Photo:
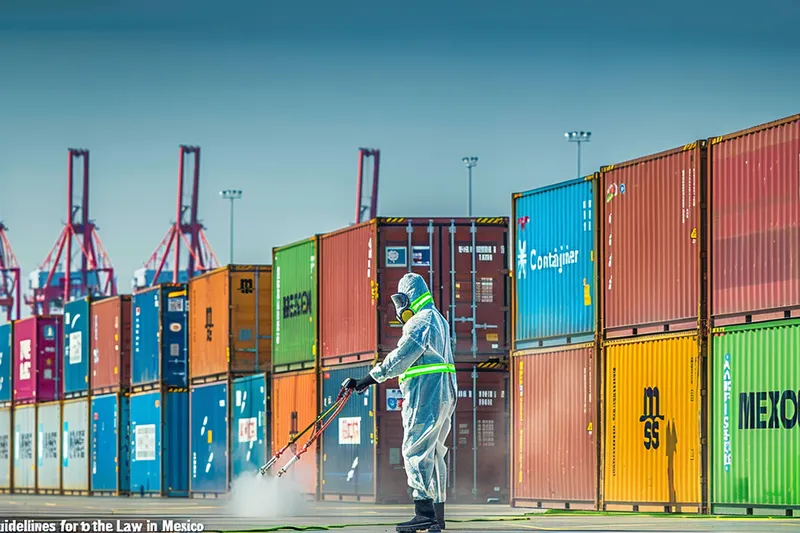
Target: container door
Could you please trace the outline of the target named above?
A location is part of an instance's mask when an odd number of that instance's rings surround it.
[[[63,373],[64,379],[63,390],[65,397],[69,397],[88,394],[89,384],[89,332],[88,328],[90,321],[89,299],[85,298],[67,303],[64,310],[64,344]]]
[[[66,493],[73,492],[83,494],[89,492],[89,456],[88,451],[90,435],[89,412],[90,407],[88,397],[84,399],[64,402],[63,407],[62,454],[62,490]]]
[[[411,490],[408,486],[402,455],[403,428],[401,415],[402,403],[402,398],[397,379],[392,379],[380,387],[375,387],[376,396],[376,407],[378,411],[378,433],[379,437],[376,452],[376,470],[375,474],[377,490],[376,501],[380,503],[392,504],[399,503],[403,504],[411,501]]]
[[[273,450],[282,449],[290,439],[312,422],[319,412],[318,375],[315,370],[277,374],[272,375],[273,386],[272,402]],[[299,486],[305,493],[316,494],[318,474],[317,463],[317,446],[311,446],[298,462],[288,471],[286,477]],[[294,444],[286,453],[293,453],[307,442],[307,437]],[[278,464],[277,469],[284,464],[282,459]]]
[[[165,396],[165,408],[163,424],[164,441],[161,455],[162,459],[164,476],[162,489],[169,496],[188,496],[189,488],[189,434],[187,430],[189,426],[189,392],[167,392]]]
[[[269,371],[271,367],[271,341],[272,283],[271,272],[263,267],[249,267],[249,271],[231,271],[230,276],[230,287],[231,291],[230,310],[231,323],[230,336],[230,371],[238,374],[264,372]]]
[[[186,388],[188,381],[188,317],[187,288],[164,287],[162,291],[161,324],[161,356],[162,374],[161,378],[167,387],[177,387]]]
[[[160,323],[159,319],[160,307],[159,296],[160,290],[156,288],[145,292],[133,295],[132,299],[133,321],[132,360],[132,386],[156,382],[160,379],[160,349],[159,336],[164,333],[160,331]]]
[[[227,382],[193,387],[191,391],[190,407],[191,425],[191,478],[190,489],[193,494],[224,493],[228,491],[228,467],[227,450],[228,446],[227,423],[228,408],[227,401]]]
[[[0,404],[12,401],[12,357],[13,353],[12,338],[12,324],[0,325]]]
[[[98,493],[118,493],[118,470],[122,469],[118,462],[119,449],[117,433],[120,422],[119,417],[118,397],[115,393],[95,397],[91,399],[92,417],[92,456],[91,491]]]
[[[267,460],[268,444],[268,435],[266,430],[268,423],[266,404],[267,399],[266,380],[265,375],[258,375],[235,380],[233,388],[232,409],[233,413],[232,420],[233,424],[231,429],[233,441],[232,452],[233,474],[234,478],[245,472],[258,470]]]
[[[11,435],[12,431],[11,424],[11,412],[9,408],[0,408],[0,489],[8,491],[11,487]]]
[[[46,404],[41,404],[37,407],[38,411],[37,460],[37,487],[39,491],[56,491],[60,489],[60,477],[61,472],[60,447],[61,406],[58,401]]]
[[[375,455],[375,429],[374,402],[375,388],[372,387],[360,395],[354,393],[337,418],[325,431],[322,438],[321,482],[320,490],[323,495],[372,496],[375,492],[374,477]],[[323,409],[328,408],[335,400],[345,379],[351,376],[363,376],[370,370],[371,364],[327,370],[322,374]]]
[[[15,425],[14,440],[14,490],[22,489],[29,491],[35,490],[36,476],[36,464],[34,458],[35,442],[36,438],[35,425],[36,410],[35,406],[21,406],[15,408],[14,425]]]
[[[36,319],[38,336],[35,349],[37,359],[36,368],[36,396],[37,402],[47,402],[59,399],[62,376],[63,328],[62,316]]]
[[[162,469],[162,432],[161,428],[162,408],[162,396],[160,391],[134,395],[130,399],[130,418],[131,444],[130,473],[131,493],[142,495],[146,493],[160,494],[163,490],[161,473]]]

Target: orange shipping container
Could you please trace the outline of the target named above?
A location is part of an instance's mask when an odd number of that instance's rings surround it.
[[[701,377],[698,337],[695,332],[635,338],[605,342],[606,369],[605,374],[604,502],[606,510],[700,512],[703,499],[702,475],[705,450],[701,443],[703,409],[701,396],[704,392]]]
[[[310,424],[319,413],[319,389],[318,371],[314,369],[300,372],[291,372],[273,375],[272,392],[272,450],[276,453],[285,446],[290,439]],[[318,465],[318,440],[307,451],[287,472],[287,477],[294,480],[305,493],[317,495]],[[287,451],[273,468],[275,472],[281,468],[291,456],[309,440],[310,432]]]
[[[131,295],[123,295],[101,299],[91,303],[91,377],[90,381],[93,394],[102,394],[126,390],[130,387],[131,345]]]
[[[272,267],[255,265],[230,265],[192,278],[189,283],[189,332],[190,374],[192,383],[209,381],[231,374],[235,375],[256,373],[269,371],[271,365],[272,289]]]

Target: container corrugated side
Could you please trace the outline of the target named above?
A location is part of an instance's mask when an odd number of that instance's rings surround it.
[[[0,493],[7,493],[11,492],[12,486],[12,450],[13,444],[12,409],[9,407],[0,407]]]
[[[62,368],[61,359],[63,344],[62,316],[33,316],[14,322],[14,403],[27,403],[53,401],[59,398],[59,386]]]
[[[272,296],[272,265],[229,265],[193,278],[189,284],[189,300],[192,310],[189,315],[189,350],[191,354],[190,379],[192,383],[210,382],[226,378],[229,374],[242,375],[269,371],[271,366]]]
[[[93,394],[103,394],[121,391],[127,391],[130,387],[131,343],[131,298],[129,294],[107,298],[91,303],[91,320],[90,331],[92,347],[92,355],[90,385]]]
[[[191,451],[190,466],[190,492],[192,496],[216,495],[228,492],[230,480],[228,450],[230,440],[228,432],[229,394],[228,380],[220,382],[191,386],[190,391],[190,447]]]
[[[231,450],[232,478],[235,479],[243,473],[257,471],[268,459],[271,455],[270,426],[270,411],[268,403],[270,395],[269,388],[271,381],[264,373],[233,380],[231,404],[232,415],[230,419],[232,425],[231,430]]]
[[[706,161],[706,141],[698,141],[679,148],[601,169],[603,268],[603,320],[606,338],[697,329],[700,318],[702,270],[704,266],[700,260],[705,229],[703,220]]]
[[[319,412],[319,392],[318,371],[313,369],[275,374],[272,377],[272,449],[277,451],[283,448],[293,436],[300,432],[315,419]],[[316,495],[318,488],[318,470],[317,466],[319,441],[316,441],[287,473],[285,477],[293,481],[304,493]],[[289,452],[295,451],[304,445],[307,439],[302,439],[287,451],[285,457],[290,457]]]
[[[800,114],[710,140],[709,168],[710,224],[709,278],[712,317],[716,325],[769,320],[800,316],[800,198],[797,193],[800,170]]]
[[[0,405],[7,405],[12,401],[13,395],[13,374],[12,369],[13,347],[13,323],[7,323],[0,326]]]
[[[785,510],[800,507],[800,435],[798,431],[800,376],[800,319],[716,329],[712,339],[713,365],[712,382],[712,512],[729,512],[733,508],[770,509],[775,513],[785,514]]]
[[[14,458],[13,475],[14,493],[34,494],[36,489],[36,462],[35,458],[36,442],[36,405],[21,405],[14,407],[14,437],[13,450]]]
[[[153,389],[161,386],[186,388],[188,384],[188,290],[186,284],[162,284],[133,295],[132,300],[132,322],[133,326],[131,372],[131,385],[136,390]]]
[[[188,496],[189,474],[189,416],[188,391],[159,389],[157,390],[132,394],[130,398],[130,427],[131,437],[130,478],[132,496],[168,496],[183,497]]]
[[[88,395],[89,388],[91,345],[89,332],[90,318],[90,307],[91,297],[66,302],[64,309],[63,393],[65,398]]]
[[[598,502],[598,464],[599,446],[597,358],[596,343],[588,343],[515,352],[513,356],[512,385],[513,402],[512,417],[512,450],[511,497],[513,506],[580,509],[596,509]]]
[[[61,407],[60,401],[37,404],[37,451],[36,455],[37,467],[37,494],[59,494],[61,490]]]
[[[64,400],[62,407],[62,493],[66,495],[88,495],[90,488],[90,470],[91,466],[90,455],[91,438],[90,415],[90,399],[85,397],[80,399]]]
[[[591,341],[597,326],[597,263],[596,250],[597,174],[589,177],[569,181],[513,195],[513,220],[515,229],[513,257],[515,261],[514,276],[514,351],[546,344]]]
[[[273,372],[280,372],[313,367],[317,358],[318,326],[318,271],[319,267],[318,236],[309,239],[273,249],[273,321],[272,325],[273,351]]]
[[[91,493],[95,495],[119,496],[130,492],[130,452],[129,395],[120,392],[91,397],[91,428],[92,442]]]
[[[701,397],[705,388],[700,379],[701,375],[698,336],[691,332],[611,341],[604,344],[606,361],[605,376],[605,418],[603,496],[606,510],[623,510],[689,512],[700,512],[702,505],[702,466],[704,429]]]

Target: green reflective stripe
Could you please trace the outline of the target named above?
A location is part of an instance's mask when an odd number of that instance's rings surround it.
[[[436,363],[435,364],[423,365],[412,367],[400,376],[399,381],[402,382],[408,379],[427,374],[440,373],[455,373],[456,369],[454,364]]]
[[[430,292],[426,292],[414,300],[410,305],[410,309],[415,313],[419,311],[423,306],[433,302],[432,296]]]

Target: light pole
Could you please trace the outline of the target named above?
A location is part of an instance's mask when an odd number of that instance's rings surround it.
[[[591,132],[581,131],[572,131],[564,134],[566,139],[570,142],[574,142],[577,143],[577,177],[580,178],[582,177],[581,172],[581,143],[586,142],[590,142]]]
[[[478,157],[472,156],[467,157],[463,157],[462,160],[468,170],[469,203],[469,207],[468,216],[472,218],[472,169],[477,165],[478,161]]]
[[[242,190],[224,190],[219,193],[222,198],[230,201],[230,255],[229,264],[234,264],[234,201],[242,198]]]

